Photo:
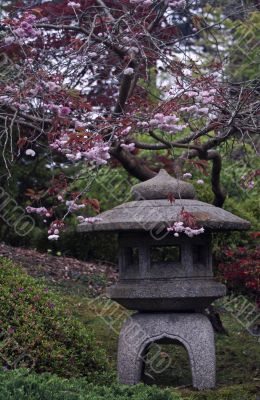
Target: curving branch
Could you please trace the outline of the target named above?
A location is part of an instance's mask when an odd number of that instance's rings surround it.
[[[131,88],[132,81],[134,76],[134,74],[129,75],[127,74],[123,76],[122,82],[120,87],[118,99],[115,107],[114,112],[115,115],[119,115],[123,113],[124,111],[127,99],[128,99]],[[135,68],[135,63],[133,59],[128,65],[128,68]]]
[[[128,173],[140,180],[143,181],[147,180],[155,176],[156,172],[152,171],[149,167],[146,166],[144,162],[133,155],[129,152],[123,149],[118,145],[119,146],[112,147],[110,150],[110,154],[121,163]]]
[[[214,193],[214,197],[213,204],[218,207],[222,207],[226,198],[226,194],[224,190],[221,186],[220,179],[221,170],[222,166],[222,162],[220,154],[216,150],[202,151],[201,147],[200,151],[196,150],[193,150],[188,153],[186,153],[181,156],[181,160],[183,161],[188,158],[189,159],[193,158],[198,157],[203,160],[212,160],[211,181],[212,192]]]
[[[170,142],[157,135],[157,134],[152,131],[149,131],[150,136],[157,140],[158,141],[164,144],[165,148],[184,148],[196,150],[200,151],[200,147],[195,145],[187,144],[176,141],[177,142]]]
[[[211,178],[211,182],[212,190],[214,194],[214,199],[213,204],[217,207],[222,207],[224,203],[226,196],[226,194],[224,190],[221,186],[220,179],[221,170],[222,166],[222,160],[220,154],[215,150],[211,150],[207,152],[207,160],[211,160],[212,162]]]

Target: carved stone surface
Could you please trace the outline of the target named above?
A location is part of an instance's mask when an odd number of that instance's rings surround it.
[[[191,280],[183,279],[172,279],[167,282],[158,280],[156,281],[149,281],[145,280],[139,283],[135,282],[129,283],[120,282],[106,290],[109,297],[128,309],[150,312],[163,311],[178,311],[201,312],[211,304],[215,300],[226,294],[226,288],[223,284],[216,282],[212,279]]]
[[[200,389],[209,389],[215,387],[215,357],[214,334],[213,329],[210,322],[206,316],[201,314],[167,313],[137,313],[128,319],[125,323],[120,334],[118,348],[118,379],[120,383],[131,385],[136,384],[141,381],[145,359],[144,357],[148,346],[154,342],[161,342],[166,341],[177,342],[183,345],[186,349],[189,356],[192,375],[192,381],[194,388]]]

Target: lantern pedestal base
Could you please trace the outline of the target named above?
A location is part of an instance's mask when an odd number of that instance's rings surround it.
[[[137,313],[127,319],[120,333],[118,348],[118,379],[120,383],[131,385],[136,384],[142,380],[146,360],[145,358],[148,348],[151,343],[175,343],[177,342],[185,347],[188,353],[191,367],[193,387],[201,390],[215,387],[215,350],[214,333],[211,323],[205,315],[196,313]],[[165,360],[164,366],[158,356],[149,361],[151,373],[155,375],[163,372],[163,370],[170,366],[172,360]]]

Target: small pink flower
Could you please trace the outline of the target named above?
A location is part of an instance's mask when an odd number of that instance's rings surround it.
[[[30,24],[34,23],[37,18],[36,17],[34,14],[30,14],[26,15],[26,21]]]
[[[86,126],[86,124],[80,121],[76,120],[75,123],[75,129],[84,129]]]
[[[36,155],[35,151],[31,149],[27,149],[25,153],[27,155],[33,157]]]
[[[80,8],[82,6],[80,4],[73,1],[69,1],[67,5],[68,5],[68,7],[76,8]]]
[[[92,224],[99,221],[102,221],[102,218],[98,217],[87,217],[89,218],[85,218],[84,221],[85,222]]]
[[[71,112],[71,109],[68,107],[64,106],[58,109],[60,110],[58,112],[59,116],[64,117],[68,116]]]
[[[26,30],[31,28],[31,26],[28,22],[24,21],[23,21],[20,26],[22,27],[20,28],[24,28],[22,29]]]
[[[123,72],[125,76],[126,75],[130,76],[134,74],[134,69],[129,67],[130,68],[126,68]]]
[[[131,127],[132,126],[129,126],[127,127],[121,131],[121,135],[125,136],[128,135],[129,131],[130,133]]]
[[[192,174],[188,172],[183,174],[183,178],[191,178],[192,176]]]
[[[56,242],[59,238],[59,235],[51,234],[53,235],[49,235],[48,238],[50,240],[56,240]]]
[[[52,92],[53,91],[60,89],[60,86],[58,85],[54,82],[49,81],[49,82],[46,83],[47,88]]]
[[[127,144],[123,143],[119,146],[122,148],[131,152],[132,151],[135,149],[135,143],[131,143]]]

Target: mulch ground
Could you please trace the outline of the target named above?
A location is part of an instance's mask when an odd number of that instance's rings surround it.
[[[74,281],[84,283],[88,286],[89,294],[95,296],[103,293],[105,287],[114,283],[117,279],[117,269],[115,265],[109,264],[90,262],[85,262],[74,258],[59,256],[53,256],[49,254],[37,252],[36,250],[25,248],[10,246],[0,242],[0,255],[8,258],[14,261],[18,265],[25,269],[28,274],[37,278],[44,277],[54,283],[61,284],[65,282]]]

